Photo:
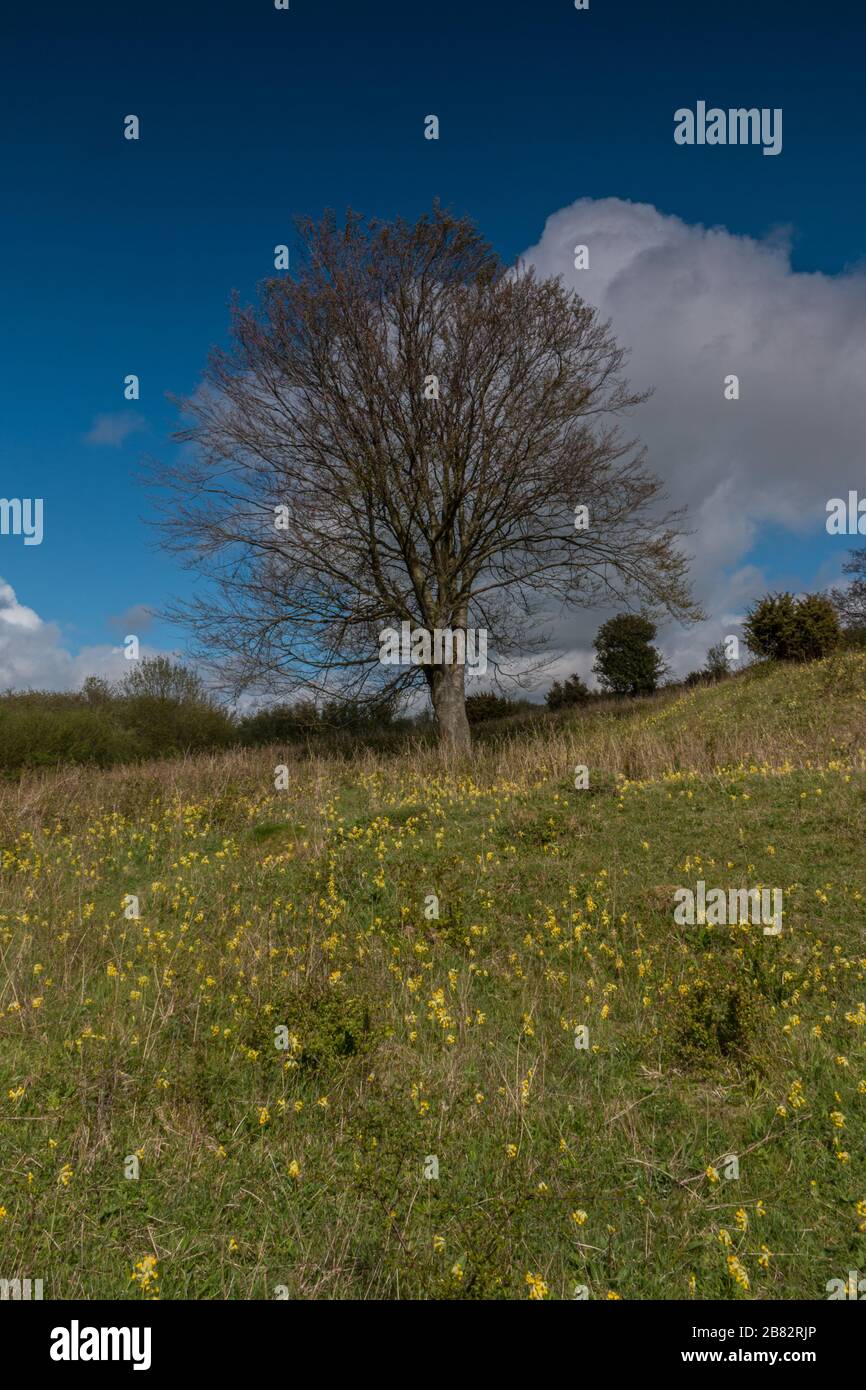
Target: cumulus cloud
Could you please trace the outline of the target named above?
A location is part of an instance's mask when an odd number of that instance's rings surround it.
[[[60,628],[56,623],[45,621],[32,609],[20,603],[12,586],[0,578],[0,689],[40,689],[61,691],[78,689],[89,674],[102,676],[111,681],[119,679],[130,669],[121,646],[90,645],[73,652],[65,645]],[[141,646],[141,655],[155,654]]]
[[[136,604],[119,614],[109,616],[107,623],[110,628],[123,634],[131,634],[138,635],[149,629],[153,622],[154,616],[153,612],[146,604]]]
[[[689,224],[650,205],[610,198],[580,200],[549,217],[540,241],[522,256],[543,275],[556,275],[609,318],[618,343],[629,350],[628,375],[635,389],[655,388],[653,396],[625,423],[648,447],[648,464],[663,480],[672,505],[688,505],[694,589],[711,619],[694,629],[664,628],[661,634],[665,656],[679,675],[701,663],[708,646],[735,627],[749,603],[779,578],[771,550],[759,564],[746,560],[771,525],[807,539],[823,532],[828,497],[845,496],[863,480],[862,443],[866,430],[866,277],[861,268],[838,276],[793,271],[787,238],[779,232],[764,240],[735,235],[723,228]],[[559,668],[567,669],[571,656],[583,672],[599,614],[569,616],[556,625],[556,641],[570,650]],[[732,374],[739,378],[740,399],[724,399],[724,378]],[[589,269],[574,269],[575,246],[589,247]]]
[[[115,447],[119,448],[131,435],[148,429],[147,423],[143,416],[133,411],[109,414],[97,414],[88,432],[84,437],[84,442],[91,445]]]

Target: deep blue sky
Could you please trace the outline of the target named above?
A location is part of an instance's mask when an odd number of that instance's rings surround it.
[[[594,0],[585,14],[569,0],[441,0],[424,5],[404,0],[292,0],[289,12],[277,12],[269,0],[34,5],[4,23],[0,103],[3,156],[1,495],[45,498],[45,541],[37,548],[0,536],[0,576],[14,586],[20,602],[61,624],[70,646],[118,640],[107,619],[136,604],[158,604],[190,583],[187,575],[159,553],[142,522],[149,501],[132,479],[143,452],[168,457],[177,414],[165,395],[193,390],[210,346],[224,336],[231,289],[248,299],[271,269],[274,244],[292,240],[291,217],[351,205],[369,214],[416,216],[435,197],[471,214],[507,259],[538,240],[547,216],[579,197],[618,197],[653,203],[664,212],[758,236],[783,225],[794,233],[794,268],[835,273],[860,260],[866,243],[866,207],[861,191],[864,163],[864,11],[860,4],[733,0],[711,6],[683,0]],[[687,164],[672,138],[672,111],[707,96],[723,105],[784,107],[784,151],[778,158],[737,158],[735,151],[691,151]],[[117,448],[83,442],[96,416],[138,410],[149,427]],[[121,383],[128,372],[140,374],[143,395],[137,407],[124,403]],[[423,117],[434,111],[442,120],[439,143],[423,140]],[[129,112],[141,117],[141,140],[124,141],[121,122]],[[156,646],[178,645],[175,630],[156,627],[147,636]]]

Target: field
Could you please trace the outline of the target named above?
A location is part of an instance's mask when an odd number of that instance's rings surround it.
[[[32,775],[0,788],[0,1274],[44,1279],[45,1298],[376,1299],[825,1299],[827,1281],[866,1267],[866,657],[852,652],[798,669],[756,669],[719,684],[577,714],[480,743],[467,766],[445,766],[432,748],[306,760],[277,747],[96,773],[81,769]],[[698,881],[725,888],[781,887],[784,931],[768,936],[759,924],[677,926],[673,892]],[[589,768],[589,788],[575,789],[575,765]],[[287,788],[274,790],[276,765],[287,764]]]

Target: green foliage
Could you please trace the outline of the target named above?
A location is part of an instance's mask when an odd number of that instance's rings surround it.
[[[321,714],[321,725],[324,731],[333,730],[355,733],[386,729],[393,723],[394,713],[392,708],[388,703],[378,702],[370,704],[364,702],[346,699],[335,699],[324,703]]]
[[[62,763],[87,764],[103,767],[141,757],[143,751],[135,730],[122,725],[112,712],[78,703],[70,696],[62,705],[54,694],[49,694],[43,699],[38,691],[20,695],[7,695],[0,698],[0,765],[5,772],[18,772],[24,768],[51,767]]]
[[[590,690],[575,672],[563,682],[555,680],[545,698],[547,706],[551,711],[555,711],[585,704],[590,698]]]
[[[840,644],[841,634],[837,614],[832,602],[823,595],[807,595],[799,599],[790,593],[768,594],[756,603],[748,613],[744,628],[748,649],[757,656],[766,659],[794,661],[807,661],[819,659],[827,655]]]
[[[610,619],[600,628],[594,643],[597,657],[593,668],[604,688],[616,694],[637,695],[652,693],[657,687],[664,670],[664,664],[659,653],[651,644],[656,634],[656,625],[644,615],[622,614]]]
[[[719,680],[729,674],[729,665],[724,642],[720,642],[708,648],[704,672],[708,679]]]
[[[197,673],[165,656],[161,655],[150,658],[144,658],[132,664],[130,669],[119,684],[117,692],[122,697],[145,697],[184,704],[203,704],[208,702],[203,682]]]
[[[690,986],[687,993],[674,995],[667,1002],[665,1017],[668,1046],[674,1062],[700,1072],[717,1068],[720,1062],[729,1062],[750,1070],[760,1061],[760,1040],[764,1032],[766,1003],[750,978],[743,975],[731,980],[730,961],[723,965],[715,960],[706,972],[707,978],[700,979]]]
[[[465,704],[467,717],[470,724],[476,724],[495,719],[507,717],[515,711],[513,701],[489,691],[467,696]]]
[[[118,701],[118,714],[122,721],[136,736],[141,756],[152,757],[167,756],[229,746],[236,741],[236,731],[233,722],[225,712],[208,702],[196,700],[185,701],[143,694]]]
[[[240,732],[243,743],[251,746],[288,742],[307,738],[320,729],[319,711],[313,701],[300,701],[293,705],[284,704],[261,710],[240,720]]]
[[[328,1066],[342,1059],[361,1055],[370,1049],[373,1039],[369,1004],[362,999],[351,996],[314,994],[307,991],[294,995],[283,1008],[284,1021],[296,1043],[287,1054],[299,1067],[313,1070]]]
[[[130,672],[116,689],[102,678],[88,676],[80,692],[8,692],[0,697],[0,769],[7,773],[20,773],[23,769],[71,764],[105,767],[152,757],[170,756],[212,748],[226,748],[238,739],[233,718],[205,696],[199,677],[162,657],[143,661],[140,668]]]

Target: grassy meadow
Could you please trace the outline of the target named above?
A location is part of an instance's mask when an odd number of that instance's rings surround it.
[[[561,1299],[826,1299],[825,1283],[866,1265],[866,654],[847,653],[802,668],[757,668],[724,682],[578,712],[486,737],[467,764],[447,765],[429,745],[331,758],[266,747],[121,768],[47,771],[0,785],[0,1272],[44,1280],[44,1298]],[[781,887],[785,929],[771,937],[758,925],[676,926],[673,893],[700,880],[720,888]],[[589,767],[589,788],[575,789],[575,765]],[[273,787],[278,764],[287,765],[287,788]]]

